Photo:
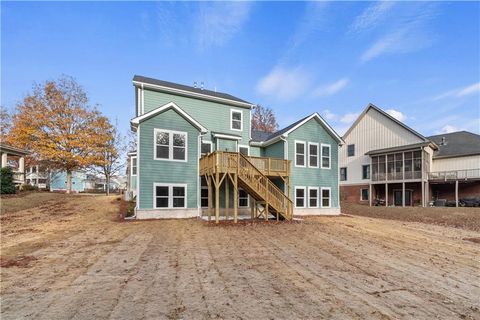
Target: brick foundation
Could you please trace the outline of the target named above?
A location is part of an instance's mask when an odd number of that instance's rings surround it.
[[[369,205],[369,201],[361,201],[361,189],[368,189],[369,185],[367,184],[365,185],[344,186],[340,186],[340,200],[346,202],[362,204]]]

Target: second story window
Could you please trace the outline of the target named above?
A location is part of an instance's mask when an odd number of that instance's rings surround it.
[[[249,147],[247,146],[241,146],[239,145],[238,149],[239,153],[240,153],[246,156],[249,156]]]
[[[322,144],[321,147],[322,154],[321,167],[323,169],[330,169],[331,167],[330,161],[331,157],[331,150],[330,145]]]
[[[313,143],[309,142],[309,167],[316,168],[318,168],[318,143]]]
[[[305,157],[306,149],[305,147],[306,143],[301,141],[296,141],[295,144],[295,166],[300,167],[305,167]]]
[[[201,156],[203,156],[212,152],[212,143],[209,141],[202,141],[201,146]]]
[[[155,159],[158,160],[185,161],[187,161],[187,133],[160,129],[154,129],[155,137]]]
[[[342,167],[341,169],[340,167],[340,181],[347,181],[347,169],[346,167]]]
[[[243,118],[243,114],[241,110],[231,110],[231,130],[240,131],[244,130],[243,129],[242,122]]]
[[[353,144],[351,144],[347,146],[347,156],[350,157],[355,155],[355,145]]]
[[[362,179],[370,179],[370,165],[363,165],[362,168]]]
[[[131,160],[131,174],[132,176],[136,176],[137,174],[137,157],[132,157]]]

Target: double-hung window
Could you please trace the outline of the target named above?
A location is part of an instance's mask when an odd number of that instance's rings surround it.
[[[295,141],[295,166],[300,167],[305,167],[306,149],[306,143],[303,141]]]
[[[240,131],[244,130],[243,129],[242,120],[243,122],[243,112],[240,110],[236,110],[232,109],[231,112],[231,130]]]
[[[322,144],[321,147],[321,168],[324,169],[330,169],[331,167],[331,146],[328,144]]]
[[[318,191],[319,191],[318,187],[310,187],[308,188],[309,198],[309,208],[318,208]]]
[[[132,176],[136,176],[137,174],[137,157],[131,157],[131,174]]]
[[[244,190],[240,188],[238,190],[238,206],[243,208],[248,207],[249,207],[249,200],[248,193]]]
[[[158,160],[185,161],[187,161],[187,132],[182,132],[159,129],[154,129],[155,141],[155,159]]]
[[[341,169],[340,167],[340,181],[347,181],[347,169],[346,167],[342,167]]]
[[[321,188],[322,204],[322,208],[330,208],[331,206],[331,189],[329,188]]]
[[[355,144],[351,144],[347,146],[347,156],[350,157],[355,155]]]
[[[362,165],[362,179],[370,179],[370,165]]]
[[[202,141],[201,146],[201,156],[207,155],[208,154],[212,152],[212,142],[208,141]]]
[[[369,199],[369,189],[365,188],[363,189],[361,189],[361,201],[368,201]]]
[[[187,190],[187,186],[179,184],[161,184],[157,183],[159,184],[154,184],[154,208],[186,208],[187,198],[186,199]]]
[[[305,187],[295,187],[295,206],[298,208],[305,208],[306,206],[306,192]]]
[[[309,167],[316,168],[318,168],[319,148],[319,147],[318,143],[309,142],[308,144],[309,150]]]

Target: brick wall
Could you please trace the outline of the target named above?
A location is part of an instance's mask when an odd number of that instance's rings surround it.
[[[340,186],[340,197],[341,201],[344,201],[354,203],[364,204],[369,205],[369,201],[361,201],[360,199],[361,193],[360,189],[368,189],[369,185],[367,183],[366,185],[344,186]]]
[[[432,199],[440,199],[455,200],[455,183],[446,183],[444,184],[431,184],[431,195]],[[477,182],[473,182],[465,183],[466,182],[459,183],[459,187],[458,191],[459,199],[464,198],[480,198],[480,181],[475,181]]]

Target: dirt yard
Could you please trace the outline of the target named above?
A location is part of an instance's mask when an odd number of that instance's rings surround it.
[[[480,319],[480,244],[473,239],[480,239],[480,232],[420,223],[377,219],[355,216],[313,218],[293,223],[266,223],[214,226],[198,220],[118,222],[118,202],[115,197],[93,196],[65,196],[38,207],[2,215],[1,319],[10,319],[304,319]],[[8,207],[9,199],[2,199],[2,206]]]

